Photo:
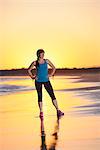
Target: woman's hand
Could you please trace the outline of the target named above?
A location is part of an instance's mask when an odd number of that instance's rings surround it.
[[[36,75],[32,75],[31,77],[32,79],[36,79]]]
[[[38,78],[36,75],[35,79],[37,80]]]
[[[35,75],[30,77],[33,79],[35,79]]]
[[[51,77],[53,76],[50,74],[48,74],[48,78]]]

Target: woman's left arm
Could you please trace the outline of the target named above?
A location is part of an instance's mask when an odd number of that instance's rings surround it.
[[[52,71],[50,75],[48,76],[53,76],[56,70],[56,69],[53,63],[48,59],[46,59],[47,62],[52,69]]]

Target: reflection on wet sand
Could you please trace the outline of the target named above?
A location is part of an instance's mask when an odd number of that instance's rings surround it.
[[[49,146],[48,149],[47,149],[46,140],[46,135],[44,127],[44,121],[40,119],[41,121],[41,143],[40,150],[52,150],[56,150],[57,143],[58,139],[59,125],[59,121],[60,119],[59,117],[56,121],[54,128],[54,132],[52,134],[52,141]]]

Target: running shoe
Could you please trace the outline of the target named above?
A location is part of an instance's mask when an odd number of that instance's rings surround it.
[[[63,116],[64,114],[61,110],[57,110],[57,117],[59,118]]]

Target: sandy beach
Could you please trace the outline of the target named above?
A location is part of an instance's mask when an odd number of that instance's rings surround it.
[[[87,73],[89,74],[84,74],[80,76],[59,76],[51,77],[50,80],[54,89],[55,94],[60,108],[65,114],[61,119],[57,120],[56,111],[52,103],[51,99],[46,91],[43,86],[43,101],[44,121],[41,122],[38,116],[39,114],[39,110],[37,100],[37,94],[35,88],[34,81],[28,76],[4,76],[0,77],[1,78],[0,89],[0,150],[60,150],[100,150],[100,74],[91,74]]]

